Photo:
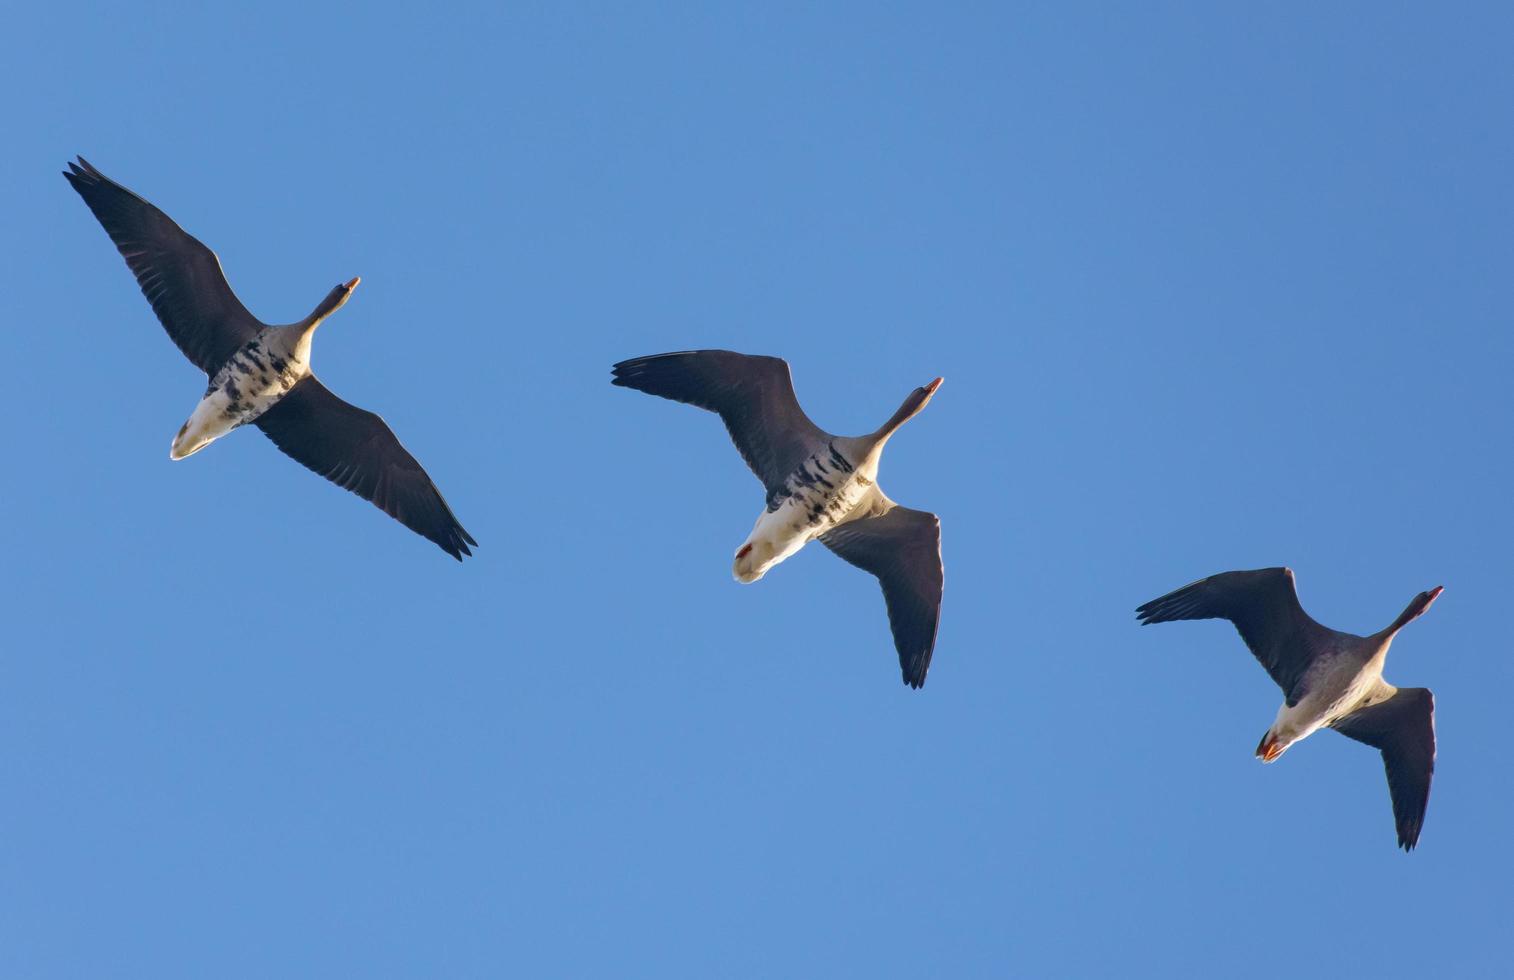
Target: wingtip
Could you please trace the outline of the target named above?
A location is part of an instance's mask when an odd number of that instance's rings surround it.
[[[465,557],[474,557],[471,548],[478,548],[478,542],[462,528],[457,527],[457,537],[447,544],[442,545],[443,549],[457,561],[462,562]]]
[[[78,162],[72,161],[67,162],[68,170],[62,172],[76,190],[82,190],[84,186],[100,183],[102,176],[80,156]]]
[[[932,648],[926,651],[923,657],[914,658],[908,665],[901,664],[901,670],[903,683],[912,689],[917,690],[922,688],[926,680],[930,665],[930,658],[933,651],[933,643]]]

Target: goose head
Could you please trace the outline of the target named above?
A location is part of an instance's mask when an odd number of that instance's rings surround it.
[[[1392,625],[1389,629],[1390,634],[1395,633],[1410,622],[1424,614],[1443,591],[1443,586],[1438,586],[1430,590],[1420,593],[1414,597],[1404,611]]]
[[[307,328],[313,328],[345,304],[361,281],[361,277],[355,277],[345,283],[339,284],[330,291],[306,320]]]
[[[907,421],[923,410],[943,382],[943,378],[938,377],[926,385],[914,389],[906,398],[900,407],[888,421],[875,434],[881,443],[886,440]]]

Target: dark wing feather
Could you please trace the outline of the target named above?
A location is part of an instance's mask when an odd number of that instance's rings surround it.
[[[1400,846],[1408,852],[1416,846],[1425,816],[1434,768],[1436,749],[1434,726],[1434,700],[1430,690],[1421,688],[1398,689],[1390,699],[1355,712],[1335,722],[1333,727],[1346,736],[1380,750],[1386,771]]]
[[[173,341],[194,364],[211,376],[231,355],[257,334],[263,325],[248,312],[227,283],[216,254],[185,231],[158,208],[108,178],[80,157],[64,175],[101,223],[125,259],[141,289]]]
[[[719,349],[671,353],[627,360],[614,365],[612,383],[718,412],[744,460],[771,493],[782,488],[785,481],[810,454],[823,447],[831,437],[808,419],[797,401],[787,363],[776,357],[747,355]]]
[[[935,644],[943,592],[944,572],[940,549],[940,522],[936,515],[896,505],[882,516],[851,521],[822,534],[818,539],[842,559],[876,576],[882,587],[904,682],[915,689],[923,685]]]
[[[1227,572],[1205,578],[1137,607],[1137,615],[1143,625],[1170,621],[1215,618],[1230,619],[1258,661],[1281,688],[1291,706],[1299,698],[1298,684],[1330,632],[1306,615],[1297,598],[1292,571],[1286,567]]]
[[[371,502],[460,561],[477,543],[461,526],[428,475],[378,415],[356,407],[337,397],[311,374],[254,422],[283,452],[315,472]]]

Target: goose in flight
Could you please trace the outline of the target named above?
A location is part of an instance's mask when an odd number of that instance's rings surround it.
[[[352,405],[330,392],[310,370],[311,339],[317,326],[348,301],[360,278],[335,286],[308,317],[290,325],[266,325],[252,316],[234,294],[214,252],[186,232],[155,206],[108,178],[81,157],[63,173],[111,237],[173,342],[211,380],[203,398],[171,444],[170,459],[183,460],[244,423],[254,422],[284,453],[332,482],[368,500],[460,561],[477,542],[464,530],[427,474],[379,416]]]
[[[1370,636],[1358,636],[1323,627],[1304,612],[1296,595],[1293,572],[1286,567],[1216,574],[1141,605],[1136,611],[1142,624],[1221,617],[1232,621],[1249,649],[1283,691],[1285,700],[1255,753],[1265,764],[1275,761],[1292,745],[1325,726],[1382,751],[1400,846],[1407,852],[1416,846],[1424,819],[1435,761],[1434,704],[1431,692],[1423,688],[1397,688],[1382,680],[1385,657],[1395,635],[1407,624],[1425,613],[1444,589],[1440,587],[1418,594],[1392,625]]]
[[[930,401],[943,379],[912,391],[898,410],[878,431],[859,437],[836,436],[817,428],[798,405],[787,362],[779,358],[705,349],[624,360],[613,366],[613,384],[718,412],[741,455],[766,488],[766,504],[750,535],[735,553],[733,572],[738,582],[751,583],[817,537],[839,557],[879,578],[905,683],[916,689],[923,685],[935,643],[943,585],[939,518],[934,514],[903,507],[886,497],[876,483],[879,460],[889,438]]]

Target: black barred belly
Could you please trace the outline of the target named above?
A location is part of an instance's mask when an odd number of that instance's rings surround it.
[[[262,340],[255,339],[244,346],[217,372],[193,413],[180,429],[171,447],[170,454],[173,459],[183,459],[236,428],[254,420],[273,406],[304,376],[305,365],[275,350],[266,349]]]
[[[771,515],[783,510],[783,517],[791,519],[793,531],[810,531],[812,536],[823,532],[842,520],[858,505],[871,487],[871,482],[857,474],[853,465],[832,445],[810,456],[788,477],[782,490],[769,495],[767,507]]]
[[[249,342],[230,358],[211,381],[205,397],[215,399],[225,421],[239,425],[252,421],[272,406],[303,377],[303,366],[277,351],[268,348],[264,339],[260,338]]]

